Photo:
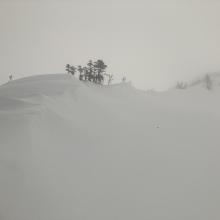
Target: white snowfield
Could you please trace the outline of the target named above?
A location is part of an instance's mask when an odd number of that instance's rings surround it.
[[[216,81],[211,91],[206,90],[202,82],[185,90],[172,89],[166,92],[145,92],[134,89],[129,83],[107,86],[100,86],[79,81],[67,75],[43,75],[12,81],[0,87],[0,220],[220,220],[220,96],[219,77],[213,76]]]

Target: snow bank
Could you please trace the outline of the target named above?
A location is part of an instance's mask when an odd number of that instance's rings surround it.
[[[0,220],[68,220],[72,219],[95,220],[132,219],[169,220],[196,220],[219,219],[220,177],[219,172],[220,138],[219,140],[220,118],[219,91],[207,91],[203,89],[175,90],[162,93],[146,93],[136,90],[129,84],[122,84],[105,87],[79,81],[67,75],[47,75],[27,78],[11,82],[0,87]]]

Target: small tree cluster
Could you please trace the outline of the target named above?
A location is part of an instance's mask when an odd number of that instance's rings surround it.
[[[106,74],[106,70],[107,66],[104,62],[105,61],[98,59],[100,60],[98,60],[94,62],[92,60],[88,60],[90,61],[84,67],[79,65],[76,67],[72,66],[68,64],[66,65],[66,69],[67,73],[74,75],[75,75],[78,70],[79,76],[79,80],[81,80],[93,82],[99,84],[103,84],[105,77],[107,77],[107,81],[109,85],[111,83],[113,79],[113,75],[111,74]]]
[[[75,74],[77,69],[73,66],[72,66],[69,64],[66,65],[66,70],[68,74],[76,75]]]
[[[179,89],[186,89],[188,85],[186,84],[188,83],[182,82],[177,82],[176,88]]]

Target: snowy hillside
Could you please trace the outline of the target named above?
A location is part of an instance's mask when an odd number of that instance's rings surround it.
[[[220,86],[220,73],[211,73],[213,74],[208,74],[198,79],[193,81],[193,82],[189,85],[193,87],[194,86],[203,86],[201,87],[205,88],[207,83],[206,80],[207,76],[209,77],[212,85],[212,88],[219,88]]]
[[[184,89],[198,87],[205,89],[211,90],[215,89],[219,89],[220,87],[220,73],[213,73],[211,74],[205,74],[205,75],[201,77],[201,76],[196,79],[195,78],[192,82],[186,83],[188,82],[177,82],[176,87],[178,89]]]
[[[186,90],[172,90],[161,93],[149,93],[137,90],[128,83],[109,86],[100,86],[79,81],[67,75],[43,75],[12,81],[0,87],[0,220],[132,220],[219,220],[220,190],[220,176],[219,172],[220,160],[220,88],[209,91],[200,86],[192,87]]]

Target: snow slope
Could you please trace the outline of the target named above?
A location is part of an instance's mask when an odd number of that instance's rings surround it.
[[[161,93],[149,93],[136,90],[128,83],[103,87],[88,83],[81,82],[67,75],[43,75],[13,81],[0,87],[0,220],[131,220],[137,219],[162,220],[220,220],[219,208],[220,204],[220,176],[219,172],[220,160],[220,139],[219,135],[220,127],[220,91],[218,87],[210,91],[198,86],[192,87],[186,90],[173,90]]]

